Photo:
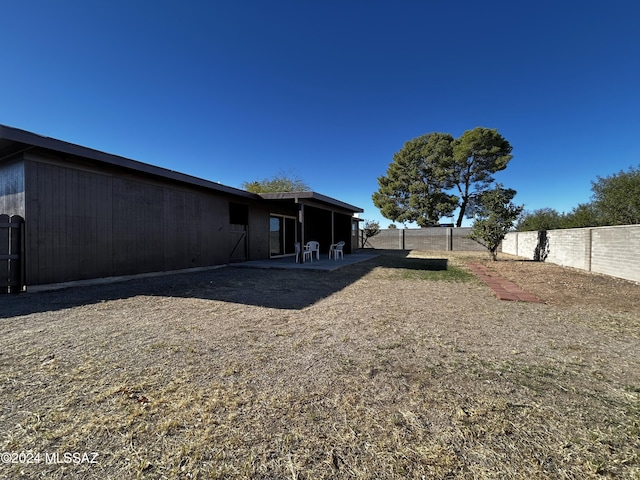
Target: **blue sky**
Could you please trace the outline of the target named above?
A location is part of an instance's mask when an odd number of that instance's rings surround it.
[[[513,160],[495,179],[519,192],[515,201],[530,210],[547,207],[566,212],[591,198],[591,181],[640,164],[640,4],[635,0],[601,2],[426,0],[153,1],[24,0],[3,3],[0,42],[3,69],[0,78],[0,123],[234,186],[284,172],[301,177],[313,190],[365,208],[364,217],[389,225],[370,200],[394,155],[407,140],[429,132],[446,132],[456,136],[477,126],[497,129],[513,146]]]

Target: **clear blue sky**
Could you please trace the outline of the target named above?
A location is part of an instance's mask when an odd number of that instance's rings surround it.
[[[0,36],[2,71],[0,78],[0,123],[234,186],[281,172],[296,174],[316,191],[365,208],[364,217],[389,225],[370,200],[394,155],[407,140],[428,132],[447,132],[457,136],[477,126],[497,129],[512,144],[514,158],[496,180],[519,191],[515,201],[530,210],[546,207],[567,211],[591,198],[591,181],[640,164],[640,3],[634,0],[600,2],[538,1],[417,0],[155,1],[23,0],[3,3]]]

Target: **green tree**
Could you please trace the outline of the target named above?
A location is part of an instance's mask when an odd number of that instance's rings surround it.
[[[253,193],[265,193],[288,192],[298,192],[309,191],[310,187],[296,175],[280,172],[271,178],[268,178],[247,182],[243,182],[241,186],[243,189]]]
[[[594,203],[587,203],[583,204],[580,204],[569,213],[564,216],[561,228],[582,228],[589,227],[604,226],[605,223],[600,213],[597,209]]]
[[[453,136],[442,133],[429,133],[408,141],[400,151],[394,154],[393,159],[387,170],[387,175],[378,178],[379,190],[372,195],[374,205],[379,208],[383,216],[395,222],[415,222],[422,227],[437,224],[440,218],[452,216],[458,202],[458,198],[443,191],[447,182],[448,166],[453,162],[452,155]]]
[[[517,221],[516,230],[519,231],[539,231],[565,228],[565,216],[551,208],[543,208],[530,212],[524,211]]]
[[[519,219],[517,230],[521,231],[528,230],[548,230],[554,228],[581,228],[611,225],[640,224],[640,166],[625,171],[621,171],[608,177],[597,177],[597,180],[592,182],[592,202],[580,204],[567,214],[561,215],[551,209],[541,209],[531,213],[526,213]]]
[[[415,222],[422,227],[437,224],[442,217],[453,217],[455,209],[459,209],[456,225],[460,227],[464,218],[473,216],[476,200],[494,182],[493,173],[505,169],[512,156],[510,144],[495,130],[478,127],[463,133],[457,140],[447,133],[429,133],[408,141],[399,152],[395,153],[386,175],[378,178],[379,190],[372,195],[374,205],[379,208],[383,216],[397,222]]]
[[[453,148],[453,161],[450,174],[452,186],[457,189],[460,198],[458,215],[455,226],[460,227],[465,216],[472,217],[475,212],[476,201],[486,191],[494,181],[493,174],[506,168],[512,157],[511,153],[512,148],[508,141],[501,136],[496,129],[490,129],[479,127],[472,130],[465,131],[460,138],[455,140]]]
[[[596,181],[592,182],[593,201],[595,209],[599,212],[603,222],[607,225],[619,225],[640,224],[640,165],[636,168],[629,168],[628,172],[623,171],[605,178],[597,177]]]
[[[485,191],[477,197],[477,206],[471,233],[469,237],[487,248],[493,260],[497,260],[497,250],[501,242],[512,228],[516,220],[523,210],[523,206],[516,206],[512,201],[516,193],[514,189],[504,189],[501,184],[497,184],[494,189]]]

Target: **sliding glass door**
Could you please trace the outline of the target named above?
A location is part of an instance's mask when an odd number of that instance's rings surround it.
[[[271,215],[270,220],[270,257],[292,254],[295,254],[296,228],[296,220],[294,217],[290,217],[277,215]]]

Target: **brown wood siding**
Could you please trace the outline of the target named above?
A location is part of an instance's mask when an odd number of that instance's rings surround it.
[[[149,272],[163,269],[163,246],[162,242],[164,233],[163,216],[163,190],[159,187],[125,179],[113,178],[113,185],[113,261],[114,271],[125,275],[129,274]]]
[[[93,171],[88,167],[77,168],[46,159],[32,158],[26,162],[27,204],[27,283],[32,285],[215,265],[228,263],[234,245],[230,233],[229,200],[238,201],[234,197],[186,187],[126,173]],[[257,221],[250,212],[250,223]]]
[[[289,198],[265,200],[231,188],[221,191],[208,185],[190,183],[144,171],[131,170],[122,165],[107,164],[41,149],[34,149],[23,154],[22,161],[0,168],[5,187],[0,201],[14,209],[0,213],[21,214],[25,219],[25,260],[28,286],[86,279],[218,265],[241,259],[254,260],[269,258],[269,214],[298,217],[299,203]],[[347,240],[350,235],[351,212],[312,199],[305,199],[305,240],[318,239],[324,252],[333,239]],[[246,241],[241,250],[236,249],[239,240]],[[247,221],[246,229],[237,222]]]
[[[111,192],[110,177],[49,164],[29,161],[26,169],[29,194],[26,208],[27,244],[26,254],[27,280],[30,284],[60,282],[112,275],[112,248],[111,241],[112,229]]]
[[[257,203],[252,203],[249,210],[249,260],[261,260],[270,258],[270,215],[274,214],[297,217],[298,213],[298,205],[285,202],[261,202]]]
[[[220,264],[227,263],[230,257],[232,248],[232,240],[229,234],[229,202],[227,198],[195,191],[172,189],[165,189],[164,194],[164,254],[167,270]]]
[[[24,198],[24,162],[20,161],[15,163],[0,166],[0,214],[17,215],[24,217]]]
[[[194,265],[198,264],[202,259],[200,244],[200,233],[194,229],[192,218],[201,216],[199,201],[197,196],[184,194],[170,190],[163,192],[165,205],[162,224],[167,226],[163,233],[164,242],[162,244],[164,248],[163,254],[166,270],[180,269],[184,264],[185,260]]]
[[[334,213],[334,242],[345,241],[344,253],[348,254],[352,254],[352,238],[353,234],[352,227],[352,215],[346,215],[338,213]]]

